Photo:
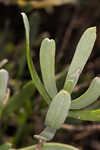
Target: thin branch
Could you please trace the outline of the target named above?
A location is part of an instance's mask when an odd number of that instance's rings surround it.
[[[87,131],[100,130],[100,124],[86,125],[88,126],[78,125],[77,126],[64,124],[62,125],[62,129],[63,129],[71,131],[83,131],[87,132]]]

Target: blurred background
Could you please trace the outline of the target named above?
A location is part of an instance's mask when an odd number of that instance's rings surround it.
[[[8,70],[9,74],[9,81],[8,86],[10,90],[10,97],[12,97],[18,93],[22,92],[23,86],[31,80],[26,61],[25,54],[25,34],[24,27],[22,19],[21,12],[25,12],[30,20],[31,32],[31,54],[37,71],[40,77],[41,77],[40,67],[39,62],[39,50],[41,42],[46,37],[55,39],[56,43],[56,70],[57,84],[60,90],[62,88],[66,73],[68,67],[74,54],[77,44],[83,33],[87,28],[95,26],[97,27],[97,37],[92,54],[91,55],[80,78],[79,82],[72,95],[73,98],[80,96],[88,87],[91,80],[96,76],[100,76],[100,0],[34,0],[36,1],[28,0],[27,1],[21,0],[0,0],[0,68],[4,68]],[[19,148],[23,147],[37,143],[36,139],[32,138],[34,134],[39,134],[44,128],[44,121],[47,108],[46,103],[42,99],[40,95],[37,91],[33,85],[30,96],[25,101],[25,93],[17,99],[16,103],[12,105],[12,110],[10,106],[10,108],[0,119],[0,144],[7,142],[12,143],[14,148]],[[53,141],[68,144],[70,144],[79,148],[82,150],[100,150],[100,122],[94,122],[82,121],[74,119],[68,118],[66,123],[68,124],[65,129],[63,128],[58,131]]]

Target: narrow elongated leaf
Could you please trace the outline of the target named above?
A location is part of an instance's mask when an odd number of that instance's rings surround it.
[[[6,94],[7,87],[8,79],[8,72],[6,70],[2,69],[0,71],[0,107],[1,105],[3,100]]]
[[[98,77],[94,78],[94,79],[91,84],[87,91],[81,96],[80,97],[75,99],[76,100],[73,100],[71,104],[71,108],[69,109],[81,109],[91,104],[95,101],[97,100],[97,99],[100,95],[100,78]]]
[[[5,114],[6,113],[10,113],[15,111],[19,109],[20,109],[20,107],[24,105],[27,100],[32,96],[35,90],[34,86],[33,81],[28,82],[27,85],[26,83],[22,89],[20,89],[20,90],[17,94],[13,95],[8,101],[8,102],[3,109],[3,113]]]
[[[94,27],[92,28],[87,29],[80,40],[76,49],[75,54],[72,60],[67,76],[65,82],[64,89],[66,90],[67,79],[68,80],[73,80],[74,84],[73,83],[73,88],[74,88],[82,71],[92,51],[94,44],[94,43],[96,39],[96,28]],[[77,73],[78,71],[78,75]],[[77,75],[74,75],[75,74]]]
[[[69,112],[69,117],[77,119],[83,120],[87,121],[85,120],[90,121],[100,121],[100,109],[95,110],[87,111],[89,110],[84,110],[76,111],[78,110],[72,111]]]
[[[72,146],[66,144],[65,146],[65,144],[53,143],[45,143],[41,149],[42,150],[80,150]],[[35,150],[35,147],[37,146],[30,146],[30,147],[19,149],[17,150]]]
[[[57,93],[56,83],[55,76],[55,42],[54,40],[50,40],[47,38],[45,39],[44,39],[41,45],[40,52],[40,63],[42,75],[43,81],[46,89],[49,95],[53,98]]]
[[[61,90],[53,99],[51,103],[46,116],[45,125],[52,128],[57,129],[59,129],[64,122],[66,118],[68,115],[69,110],[70,108],[71,102],[71,98],[69,93],[64,90]]]
[[[34,65],[32,61],[32,59],[30,55],[30,44],[29,39],[30,41],[29,36],[30,29],[28,19],[25,13],[21,13],[22,15],[25,28],[26,36],[26,54],[28,66],[31,76],[32,79],[35,86],[45,101],[49,104],[50,103],[50,99],[45,89],[45,88],[42,83],[39,77],[38,76],[38,75],[35,69]]]

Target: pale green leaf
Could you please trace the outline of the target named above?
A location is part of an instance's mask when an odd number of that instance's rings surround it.
[[[71,103],[71,99],[70,95],[67,91],[63,90],[61,90],[53,99],[51,103],[46,116],[45,125],[52,128],[59,129],[64,122],[66,118],[68,115],[68,114],[70,107]]]
[[[40,52],[40,63],[42,75],[43,81],[46,89],[48,93],[51,97],[52,99],[57,93],[56,83],[55,76],[55,41],[51,39],[50,41],[47,37],[46,39],[43,40],[41,45]]]
[[[28,19],[25,13],[21,13],[22,15],[25,28],[26,34],[25,33],[26,37],[26,54],[28,66],[31,76],[32,79],[35,86],[45,101],[49,104],[50,103],[50,99],[44,87],[44,86],[41,81],[39,77],[38,76],[37,72],[36,71],[33,63],[32,60],[30,53],[30,42],[29,35],[30,29]]]
[[[81,109],[85,107],[86,107],[91,104],[95,101],[97,100],[97,99],[100,95],[100,78],[99,77],[95,77],[92,82],[90,86],[86,92],[81,96],[72,101],[71,106],[70,110],[71,109]]]
[[[72,60],[67,76],[65,82],[64,89],[66,90],[67,79],[68,80],[73,80],[74,84],[73,83],[73,88],[74,88],[76,84],[83,69],[92,51],[94,44],[94,43],[96,39],[96,27],[91,28],[87,29],[81,38],[76,49],[75,54]]]

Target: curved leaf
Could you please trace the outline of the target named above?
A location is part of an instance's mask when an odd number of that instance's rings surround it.
[[[73,100],[71,104],[71,108],[69,109],[81,109],[91,104],[96,100],[97,100],[97,99],[100,95],[100,78],[99,77],[95,77],[92,82],[90,86],[86,92],[81,96],[80,97],[75,99],[76,100]]]
[[[41,45],[40,52],[40,63],[42,75],[43,81],[46,89],[48,93],[51,97],[52,99],[57,93],[56,83],[55,76],[55,41],[52,39],[50,40],[47,38],[43,40]]]
[[[31,76],[32,79],[35,86],[45,101],[49,104],[50,103],[50,99],[40,79],[41,78],[39,78],[34,66],[34,65],[32,61],[32,59],[30,55],[30,44],[29,39],[30,41],[29,36],[30,29],[28,19],[25,13],[21,13],[22,15],[25,28],[26,36],[26,54],[28,66]]]

